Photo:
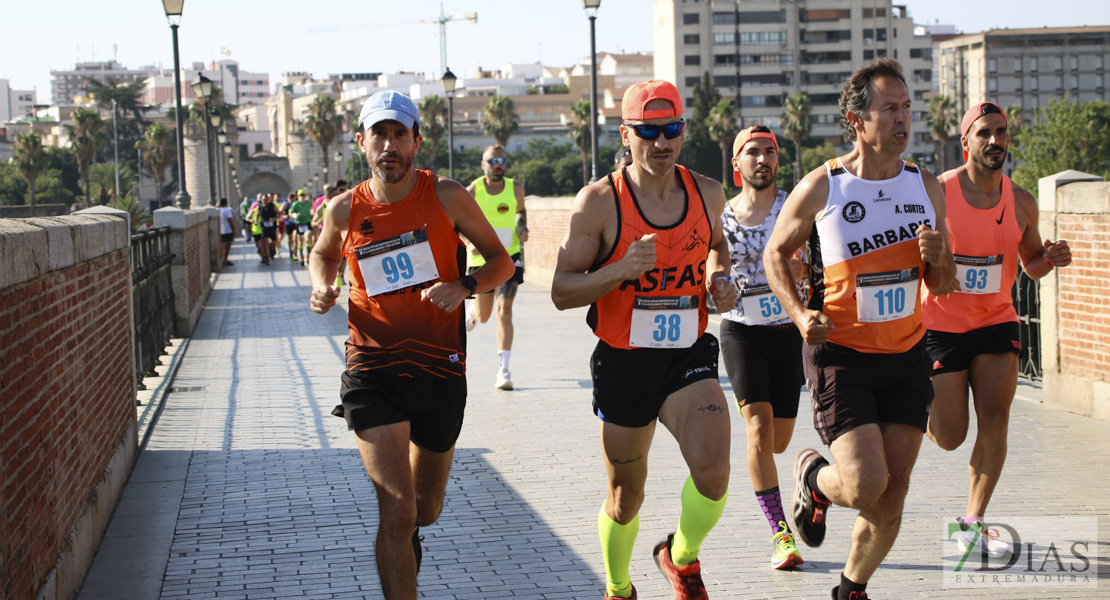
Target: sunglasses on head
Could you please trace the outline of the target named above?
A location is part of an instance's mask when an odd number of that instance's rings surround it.
[[[980,112],[980,116],[984,116],[990,114],[1002,114],[1002,112],[998,106],[993,104],[988,104],[981,105]]]
[[[505,157],[495,157],[493,158],[487,159],[483,161],[490,165],[503,165],[507,162]]]
[[[653,141],[659,138],[661,133],[666,139],[672,139],[676,138],[684,132],[685,119],[679,119],[681,120],[663,125],[641,124],[637,125],[625,123],[625,125],[633,130],[637,137],[646,140]]]

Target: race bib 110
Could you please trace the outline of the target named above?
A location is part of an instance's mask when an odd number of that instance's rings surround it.
[[[857,320],[862,323],[874,323],[891,321],[911,316],[915,311],[920,281],[920,269],[915,267],[911,269],[858,275],[856,285]]]

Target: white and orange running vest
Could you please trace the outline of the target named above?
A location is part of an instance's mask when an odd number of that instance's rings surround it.
[[[923,336],[920,288],[926,264],[921,260],[916,229],[923,223],[935,229],[936,217],[918,168],[907,161],[895,178],[876,181],[860,179],[844,169],[837,157],[825,164],[829,180],[829,193],[825,208],[817,214],[811,242],[813,255],[812,292],[808,307],[825,313],[836,327],[829,332],[829,341],[866,353],[900,353],[911,349]]]

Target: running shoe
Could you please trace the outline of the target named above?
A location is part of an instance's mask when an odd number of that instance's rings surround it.
[[[412,536],[412,544],[416,565],[416,570],[419,574],[422,558],[422,548],[421,543],[424,538],[419,535],[420,529],[418,525],[414,529]]]
[[[785,569],[803,564],[805,563],[796,547],[793,534],[789,530],[785,522],[779,521],[779,531],[772,537],[773,548],[771,565],[775,569]]]
[[[866,592],[854,591],[849,593],[848,600],[870,600]],[[832,600],[838,600],[839,596],[838,595],[839,585],[833,588],[831,596]]]
[[[990,558],[1000,558],[1013,554],[1013,548],[1011,544],[997,538],[999,534],[998,529],[984,528],[981,521],[975,521],[971,523],[965,523],[962,518],[956,519],[963,530],[957,537],[957,543],[961,553],[966,553],[970,546],[975,545],[979,547],[981,554]]]
[[[633,585],[631,588],[631,596],[627,597],[615,596],[610,596],[607,591],[602,600],[637,600],[637,595],[636,590]]]
[[[495,383],[495,388],[501,390],[513,390],[513,384],[511,380],[511,373],[508,371],[499,369],[497,375]]]
[[[792,499],[791,512],[797,530],[797,534],[805,544],[813,547],[820,546],[824,539],[826,530],[825,519],[826,509],[830,506],[829,502],[820,500],[815,492],[809,488],[806,482],[808,473],[813,470],[829,464],[817,451],[808,448],[801,451],[795,461],[793,471],[796,487],[795,493]]]
[[[701,577],[699,561],[680,567],[673,563],[671,557],[671,546],[674,535],[672,534],[654,548],[653,556],[655,563],[662,574],[667,577],[673,589],[675,600],[709,600]]]

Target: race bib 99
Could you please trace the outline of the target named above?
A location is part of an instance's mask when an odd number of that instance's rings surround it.
[[[368,294],[372,296],[437,279],[439,275],[425,230],[421,229],[355,248],[356,256]]]

